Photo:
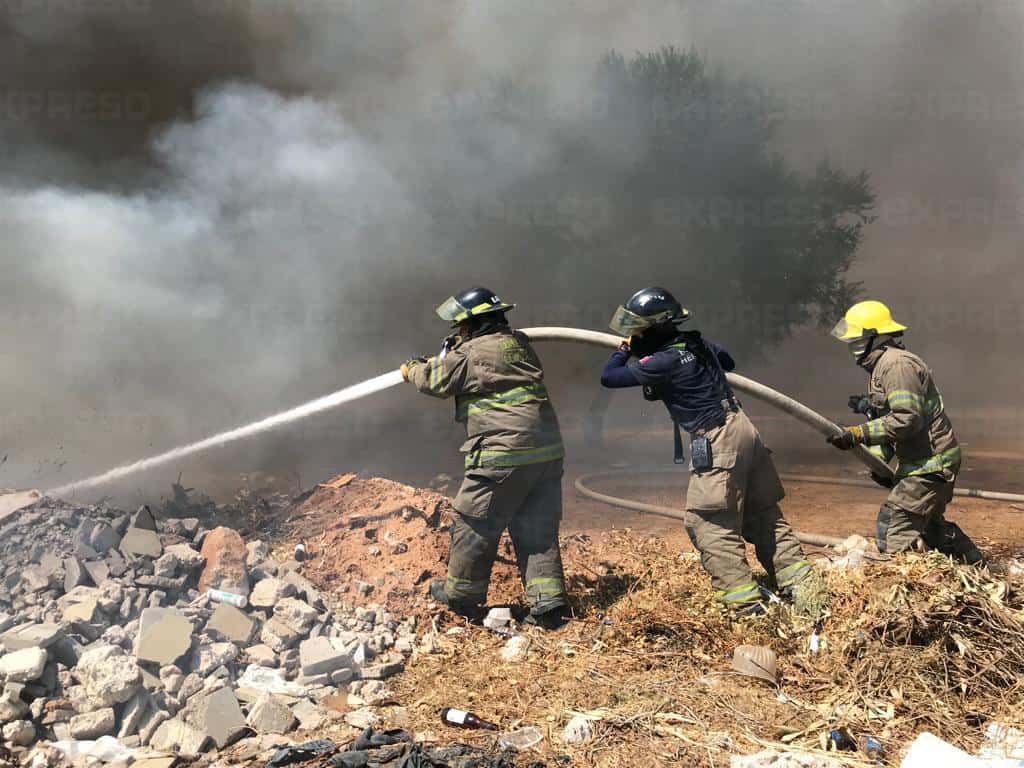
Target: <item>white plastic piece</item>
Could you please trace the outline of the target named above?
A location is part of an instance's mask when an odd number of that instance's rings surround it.
[[[987,768],[985,762],[963,751],[928,732],[923,732],[912,743],[901,764],[901,768],[936,768],[940,766],[944,768]]]
[[[299,683],[285,679],[283,670],[271,669],[257,665],[251,664],[244,671],[237,681],[237,688],[248,688],[267,693],[298,697],[306,696],[308,692],[306,688]]]
[[[575,715],[568,723],[563,731],[562,740],[566,743],[572,744],[589,742],[593,739],[594,735],[593,727],[591,721],[587,718],[581,715]]]
[[[506,749],[513,749],[519,751],[527,749],[537,744],[543,740],[543,735],[539,729],[533,726],[528,726],[511,732],[505,733],[499,736],[498,741],[499,746]]]

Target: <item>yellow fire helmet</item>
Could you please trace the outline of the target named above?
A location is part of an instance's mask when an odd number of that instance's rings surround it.
[[[843,342],[848,343],[870,338],[882,334],[894,334],[907,330],[907,326],[900,324],[894,320],[888,307],[881,302],[874,300],[865,300],[854,305],[847,310],[843,319],[839,321],[831,331],[831,335]]]

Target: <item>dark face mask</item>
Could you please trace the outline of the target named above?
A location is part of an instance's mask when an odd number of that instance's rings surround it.
[[[630,346],[631,352],[638,357],[644,357],[654,353],[673,342],[679,336],[679,331],[672,324],[650,328],[639,336],[634,336]]]

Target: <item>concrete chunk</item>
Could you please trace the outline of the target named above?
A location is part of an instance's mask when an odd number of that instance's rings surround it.
[[[264,623],[260,636],[261,641],[276,652],[280,653],[294,646],[302,635],[274,617]]]
[[[27,682],[39,679],[42,675],[47,659],[46,651],[37,647],[32,648],[26,648],[9,653],[0,658],[0,678],[7,682]]]
[[[120,542],[121,538],[118,534],[109,524],[100,522],[94,527],[90,535],[89,544],[98,554],[103,555],[108,551],[116,548]]]
[[[258,733],[284,734],[292,730],[296,722],[296,718],[291,709],[283,702],[272,694],[262,693],[252,707],[247,720],[248,725]]]
[[[102,583],[109,578],[111,572],[109,567],[105,561],[101,560],[90,560],[82,564],[92,582],[98,585]]]
[[[126,532],[120,543],[120,552],[129,559],[143,557],[154,559],[160,557],[163,549],[159,537],[155,531],[140,528],[130,527]]]
[[[109,734],[115,728],[116,718],[113,708],[107,707],[91,712],[77,715],[70,720],[70,727],[72,738],[85,740],[94,739]]]
[[[149,661],[164,665],[170,664],[190,650],[192,643],[192,624],[183,614],[171,608],[147,608],[142,611],[140,619],[140,627],[136,650],[136,657],[141,660]]]
[[[189,701],[182,713],[184,721],[199,732],[207,734],[219,750],[230,743],[232,739],[246,728],[246,721],[234,693],[228,688],[222,688],[208,695],[198,695]]]
[[[126,702],[139,690],[142,684],[141,672],[133,659],[118,646],[103,645],[92,648],[83,653],[74,670],[74,675],[83,685],[88,696],[109,706]]]
[[[64,564],[64,591],[69,592],[76,587],[85,584],[89,581],[89,577],[82,564],[78,558],[72,556],[65,559]]]
[[[147,505],[142,505],[131,517],[129,527],[132,528],[148,530],[153,532],[157,532],[157,528],[155,519]]]
[[[194,757],[200,754],[206,747],[210,740],[209,734],[186,723],[181,718],[173,718],[162,722],[156,729],[149,741],[149,745],[152,749],[162,752],[175,752],[184,757]]]
[[[281,599],[295,595],[297,591],[296,587],[282,579],[272,578],[266,578],[256,583],[249,598],[250,603],[253,607],[266,608],[273,608]]]
[[[205,559],[205,565],[199,579],[198,588],[201,593],[211,588],[218,589],[245,596],[249,595],[250,587],[246,565],[247,550],[241,536],[233,529],[221,526],[210,532],[203,540],[201,554]]]
[[[352,659],[350,655],[333,647],[329,640],[324,636],[303,641],[299,647],[301,671],[304,676],[309,677],[325,674],[329,675],[337,670],[352,667]]]
[[[207,632],[213,633],[230,641],[243,644],[248,642],[252,635],[255,625],[255,621],[242,611],[235,607],[226,603],[219,603],[205,628]]]
[[[316,622],[318,617],[318,612],[313,608],[304,602],[295,598],[284,598],[278,602],[274,609],[274,617],[301,634],[307,634]]]
[[[48,648],[66,635],[60,625],[54,624],[29,622],[11,628],[0,637],[0,641],[7,651],[13,651],[31,647]]]

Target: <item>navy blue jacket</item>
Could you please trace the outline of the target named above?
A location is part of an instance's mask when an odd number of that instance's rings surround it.
[[[691,433],[724,417],[722,403],[723,395],[719,390],[712,375],[695,355],[681,341],[638,360],[629,361],[629,352],[615,351],[607,363],[601,377],[602,385],[609,388],[644,386],[652,392],[651,399],[659,399],[664,402],[673,420]],[[705,338],[707,345],[717,357],[724,371],[733,371],[736,363],[725,349]]]

